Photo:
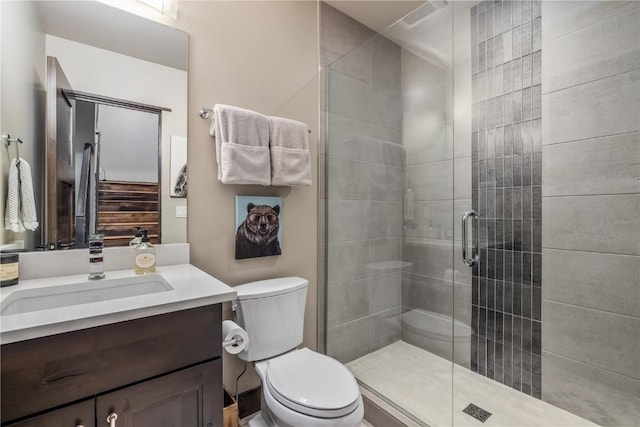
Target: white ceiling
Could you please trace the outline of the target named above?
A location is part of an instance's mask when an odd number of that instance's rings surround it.
[[[457,25],[469,25],[460,19],[469,14],[469,10],[478,0],[439,0],[414,1],[379,0],[323,0],[329,4],[404,48],[442,67],[449,67],[452,63],[454,30],[458,31]],[[408,23],[401,19],[406,17]]]
[[[38,1],[36,4],[44,32],[59,37],[178,69],[187,71],[188,53],[188,35],[179,30],[102,3],[93,1]]]
[[[325,0],[325,2],[361,23],[377,32],[382,32],[388,27],[406,15],[425,2],[422,1],[388,0],[386,1],[374,0]]]

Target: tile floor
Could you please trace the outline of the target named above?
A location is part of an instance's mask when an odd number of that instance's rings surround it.
[[[533,397],[526,395],[457,365],[453,368],[450,361],[402,341],[398,341],[390,345],[353,361],[347,364],[359,381],[399,405],[414,417],[433,427],[452,426],[503,426],[588,427],[597,425]],[[493,414],[483,424],[461,411],[470,403],[473,403]],[[452,391],[453,390],[453,414],[451,409]]]

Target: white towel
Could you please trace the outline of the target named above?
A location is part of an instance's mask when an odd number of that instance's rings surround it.
[[[266,116],[253,111],[227,105],[217,104],[214,108],[213,119],[210,132],[215,138],[216,144],[216,156],[218,167],[218,179],[226,184],[257,184],[267,186],[271,183],[271,174],[269,150],[269,122]]]
[[[8,192],[6,204],[5,221],[5,228],[15,232],[23,232],[25,229],[33,231],[37,229],[39,225],[37,215],[33,190],[33,185],[30,165],[26,160],[14,158],[11,163],[9,173]]]
[[[277,117],[269,117],[270,135],[271,173],[271,185],[278,186],[283,186],[302,185],[309,186],[312,184],[311,179],[311,158],[309,148],[308,133],[308,129],[307,125],[301,122],[289,119]]]

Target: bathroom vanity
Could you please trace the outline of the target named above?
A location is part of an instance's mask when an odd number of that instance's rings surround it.
[[[111,289],[134,277],[130,271],[107,272],[106,286],[95,283],[99,290],[87,289],[97,301],[77,304],[78,293],[73,286],[92,286],[81,282],[87,275],[28,280],[10,290],[2,289],[1,362],[1,426],[39,427],[94,426],[218,426],[222,424],[223,403],[221,345],[221,303],[235,298],[234,290],[191,265],[159,266],[157,277],[149,279],[162,281],[169,288],[160,290],[146,287],[145,294],[115,298]],[[112,413],[118,417],[112,425],[107,419]],[[49,298],[62,295],[69,290],[69,298]],[[135,282],[124,287],[142,285]],[[11,305],[23,300],[23,305]],[[26,300],[38,300],[36,305]]]
[[[14,420],[54,408],[63,407],[16,424],[20,426],[92,426],[97,420],[97,426],[108,425],[106,418],[111,412],[118,415],[117,425],[131,426],[174,425],[196,426],[219,425],[222,416],[221,317],[220,304],[207,306],[9,344],[2,346],[2,421]]]

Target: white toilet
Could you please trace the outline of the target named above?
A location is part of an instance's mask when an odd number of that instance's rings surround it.
[[[241,360],[255,362],[255,368],[261,378],[263,397],[261,414],[250,421],[249,425],[253,427],[262,425],[284,427],[354,427],[359,425],[363,419],[364,409],[357,382],[349,370],[342,364],[334,359],[306,348],[295,349],[303,340],[304,313],[308,281],[297,276],[253,282],[235,287],[237,298],[233,306],[237,323],[247,331],[250,340],[248,348],[237,355]]]

